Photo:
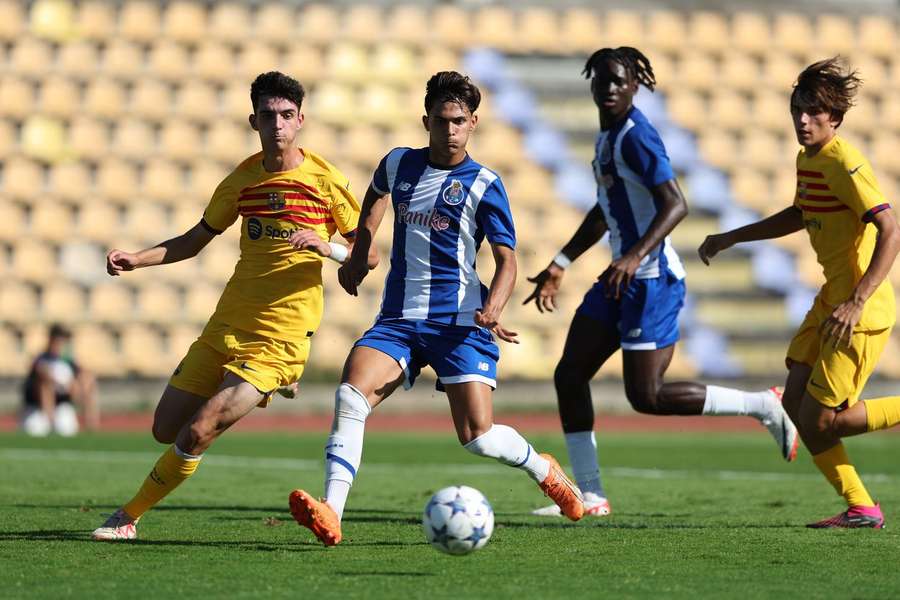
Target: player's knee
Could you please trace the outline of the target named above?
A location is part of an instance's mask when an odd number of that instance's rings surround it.
[[[466,450],[476,455],[484,457],[496,458],[501,455],[500,440],[502,434],[501,427],[492,424],[485,429],[476,429],[468,428],[466,435],[458,431],[458,437],[460,442]]]
[[[558,363],[554,372],[554,384],[560,396],[567,395],[567,391],[574,387],[579,387],[590,381],[590,376],[585,376],[584,369],[574,362],[564,359]]]
[[[630,386],[626,388],[626,398],[634,409],[636,411],[643,414],[661,414],[662,408],[659,401],[658,387],[654,385],[642,385],[638,386]]]
[[[354,386],[348,383],[341,383],[337,389],[335,395],[335,421],[344,418],[360,421],[365,421],[372,410],[364,394]]]
[[[154,421],[152,428],[152,435],[157,442],[164,444],[169,444],[174,443],[177,436],[177,430],[174,430],[156,421]]]
[[[191,423],[189,429],[192,445],[191,449],[182,449],[193,454],[201,452],[213,442],[220,432],[217,427],[215,419],[198,419]]]

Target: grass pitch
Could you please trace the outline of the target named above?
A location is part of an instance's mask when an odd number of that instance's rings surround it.
[[[309,435],[230,433],[217,442],[194,477],[141,520],[137,542],[112,544],[91,541],[88,533],[135,491],[162,450],[148,435],[101,435],[35,440],[12,434],[0,434],[0,577],[3,597],[267,597],[358,598],[739,597],[743,598],[826,597],[882,598],[900,596],[900,576],[894,568],[900,545],[900,435],[886,433],[850,440],[847,446],[872,494],[884,504],[888,530],[807,531],[802,524],[837,513],[843,505],[803,452],[795,465],[782,463],[771,440],[763,432],[742,434],[600,434],[601,460],[614,515],[577,523],[529,516],[528,512],[546,501],[525,474],[469,455],[448,435],[370,434],[345,518],[343,544],[326,550],[293,522],[285,502],[294,486],[321,493],[323,434]],[[419,514],[433,490],[460,482],[481,489],[492,502],[498,523],[492,539],[484,550],[462,558],[439,554],[423,540]],[[561,436],[529,436],[534,445],[566,460]]]

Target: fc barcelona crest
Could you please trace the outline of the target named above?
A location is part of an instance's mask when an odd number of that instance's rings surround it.
[[[461,183],[458,179],[453,179],[450,186],[445,189],[443,193],[443,198],[446,204],[454,206],[460,204],[465,198],[465,191]]]
[[[285,208],[286,204],[284,192],[278,191],[280,192],[270,192],[268,195],[268,208],[271,210],[281,210]]]

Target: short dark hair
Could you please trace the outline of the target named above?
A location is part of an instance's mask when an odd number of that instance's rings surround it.
[[[424,104],[427,114],[435,104],[447,102],[454,102],[467,107],[471,113],[475,112],[480,104],[481,94],[477,86],[471,82],[470,78],[454,71],[441,71],[432,76],[427,83]]]
[[[250,95],[254,113],[256,112],[259,100],[262,96],[283,98],[292,102],[300,109],[305,95],[305,89],[296,79],[277,71],[270,71],[257,76],[251,86]]]
[[[854,98],[862,82],[857,71],[846,67],[840,56],[836,56],[829,59],[819,61],[807,67],[798,77],[791,95],[791,104],[814,113],[827,112],[838,122],[842,122],[844,115],[854,104]]]
[[[655,76],[649,60],[642,52],[635,48],[626,46],[615,48],[602,48],[593,53],[587,60],[582,72],[586,79],[591,79],[601,64],[608,60],[621,64],[629,74],[650,91],[654,91],[656,83]]]
[[[62,338],[66,339],[70,339],[72,336],[71,332],[68,328],[61,324],[57,323],[52,323],[49,329],[48,337],[52,339]]]

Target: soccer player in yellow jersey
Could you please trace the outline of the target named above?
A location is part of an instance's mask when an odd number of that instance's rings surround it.
[[[886,343],[895,321],[895,295],[886,277],[900,249],[900,233],[893,210],[879,189],[871,166],[859,151],[835,133],[862,82],[855,73],[846,71],[836,57],[808,66],[799,76],[791,96],[790,109],[797,138],[802,147],[797,158],[797,188],[793,205],[766,219],[732,231],[708,237],[698,250],[703,262],[736,243],[781,237],[805,228],[827,279],[788,349],[786,361],[789,372],[782,401],[819,469],[847,503],[847,511],[807,526],[815,528],[883,528],[884,520],[880,506],[872,500],[845,451],[842,438],[900,424],[900,396],[857,401]]]
[[[352,244],[361,210],[344,175],[320,156],[298,145],[297,138],[303,122],[302,103],[305,91],[297,81],[279,72],[258,75],[250,90],[254,113],[249,117],[251,127],[259,133],[262,151],[246,159],[218,185],[199,223],[184,234],[135,254],[113,249],[107,256],[107,271],[113,276],[138,268],[175,262],[194,257],[215,237],[241,218],[241,257],[208,324],[175,371],[156,409],[152,431],[156,440],[169,445],[135,496],[92,533],[96,540],[134,539],[135,526],[140,517],[195,471],[203,453],[220,434],[258,405],[265,406],[276,388],[293,385],[302,375],[312,336],[320,324],[323,306],[322,257],[328,257],[342,263],[348,257],[348,247],[327,241],[338,231]],[[378,261],[374,250],[368,257],[371,267]]]

